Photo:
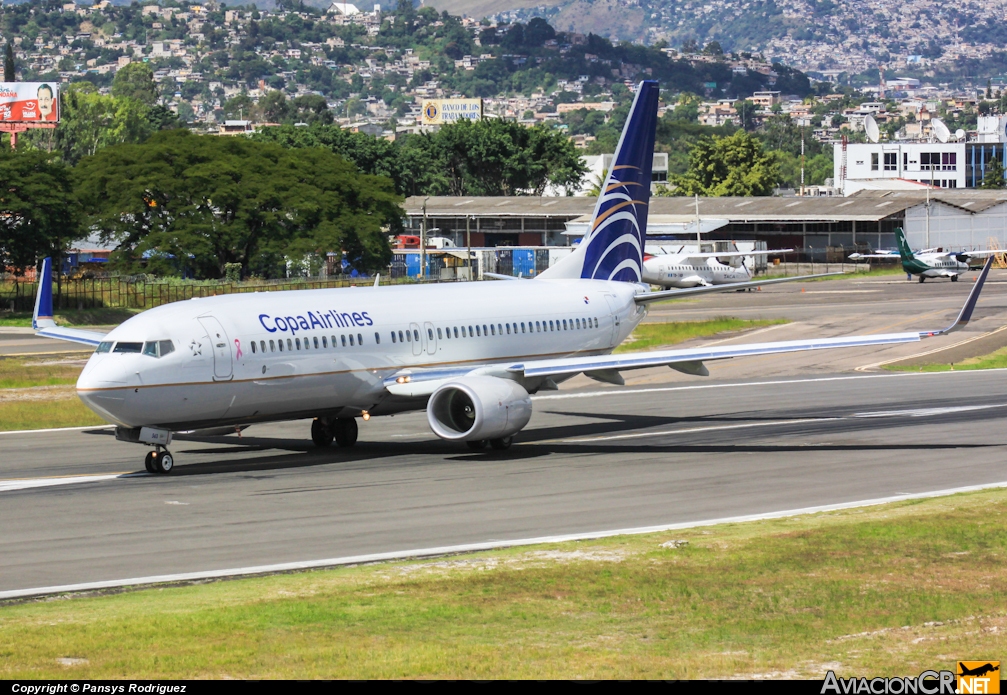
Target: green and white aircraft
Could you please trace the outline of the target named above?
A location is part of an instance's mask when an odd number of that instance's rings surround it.
[[[903,269],[909,276],[916,275],[921,283],[928,278],[948,277],[954,283],[960,275],[970,270],[969,260],[974,257],[985,257],[1000,252],[994,250],[951,252],[936,248],[914,252],[909,245],[902,228],[896,228],[895,233]],[[893,258],[893,253],[878,253],[876,254],[851,254],[850,259],[875,258]]]

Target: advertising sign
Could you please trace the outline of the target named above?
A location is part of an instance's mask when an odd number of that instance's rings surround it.
[[[462,119],[477,120],[482,119],[482,99],[436,99],[422,101],[422,125],[437,125],[454,122]]]
[[[42,83],[0,82],[0,123],[57,123],[59,119],[59,83]]]

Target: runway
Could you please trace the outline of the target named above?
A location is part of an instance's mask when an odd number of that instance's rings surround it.
[[[176,472],[159,478],[143,472],[144,447],[115,441],[109,428],[0,434],[0,592],[134,578],[419,551],[427,549],[690,523],[1006,482],[1007,372],[879,373],[872,364],[985,353],[1006,343],[1007,271],[992,274],[967,329],[932,341],[881,348],[790,354],[711,363],[711,378],[698,378],[661,368],[626,373],[626,387],[602,386],[581,376],[534,399],[534,417],[508,453],[482,454],[434,438],[422,412],[360,422],[360,443],[352,450],[315,450],[310,441],[308,420],[255,426],[238,436],[174,441]],[[650,320],[689,320],[725,316],[789,319],[789,324],[694,343],[732,343],[940,328],[953,321],[973,283],[908,283],[896,276],[774,286],[761,293],[729,293],[654,306]],[[54,343],[19,334],[17,350],[42,350]],[[935,349],[941,354],[913,358]]]
[[[535,417],[510,452],[482,455],[433,438],[421,413],[361,422],[360,444],[352,450],[314,450],[306,421],[257,426],[243,435],[174,443],[177,473],[163,478],[142,473],[143,447],[116,442],[108,429],[0,435],[0,557],[0,591],[414,550],[434,547],[691,522],[1007,481],[1004,458],[1007,371],[702,380],[646,388],[589,387],[535,397]]]

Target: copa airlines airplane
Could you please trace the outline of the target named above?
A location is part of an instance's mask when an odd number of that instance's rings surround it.
[[[106,335],[56,326],[52,319],[51,271],[48,259],[43,264],[34,322],[39,335],[96,346],[75,387],[84,404],[116,426],[116,439],[153,446],[144,463],[152,473],[169,473],[175,462],[167,448],[175,432],[240,427],[261,422],[312,418],[311,435],[317,445],[353,446],[357,438],[357,419],[424,409],[434,435],[478,448],[506,449],[532,416],[531,395],[582,373],[599,381],[622,384],[622,371],[663,365],[693,375],[707,375],[706,360],[807,350],[912,342],[955,329],[968,322],[989,267],[984,271],[956,322],[944,330],[658,351],[611,355],[644,317],[651,301],[721,290],[717,287],[651,292],[641,281],[659,90],[655,81],[640,84],[604,190],[597,203],[590,231],[574,253],[533,280],[498,281],[432,285],[333,289],[230,295],[182,301],[154,308],[131,318]]]
[[[761,255],[789,252],[793,249],[779,249],[766,251],[736,252],[673,253],[645,257],[643,269],[643,282],[667,287],[690,288],[739,283],[752,281],[754,276],[744,263],[744,256]],[[722,263],[720,259],[732,259],[729,263]],[[787,278],[793,280],[802,278]]]
[[[928,278],[946,277],[955,283],[960,275],[970,270],[969,258],[990,256],[1002,252],[997,250],[950,252],[946,252],[940,249],[927,249],[915,252],[911,249],[902,228],[896,228],[895,232],[903,270],[909,275],[917,275],[921,284]],[[877,253],[875,254],[851,254],[850,258],[854,260],[865,258],[892,258],[892,253]]]

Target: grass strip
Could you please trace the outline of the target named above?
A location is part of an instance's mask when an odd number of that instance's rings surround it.
[[[24,430],[109,424],[90,410],[74,395],[73,397],[55,400],[0,401],[0,431]]]
[[[933,363],[921,365],[885,365],[881,368],[892,371],[922,372],[939,372],[955,370],[974,370],[1007,368],[1007,346],[988,354],[966,359],[956,363]]]
[[[78,355],[68,359],[56,359],[36,356],[0,358],[0,389],[23,388],[39,386],[71,385],[76,383],[86,360],[87,355]]]
[[[645,323],[638,326],[624,343],[617,347],[615,352],[620,353],[668,346],[696,338],[713,336],[718,334],[787,323],[786,319],[754,320],[746,320],[728,317],[718,317],[710,320],[681,322]]]
[[[956,658],[995,659],[1007,645],[1007,491],[997,490],[786,519],[474,554],[437,560],[385,564],[0,606],[0,677],[5,678],[429,678],[627,678],[822,677],[829,667],[841,675],[912,675],[926,668],[951,668]]]

